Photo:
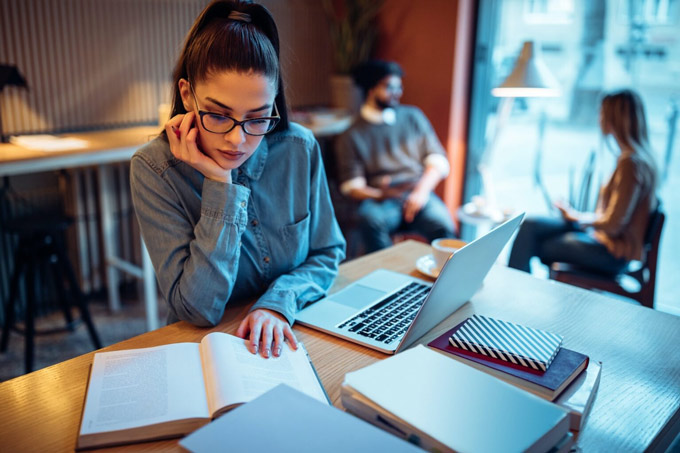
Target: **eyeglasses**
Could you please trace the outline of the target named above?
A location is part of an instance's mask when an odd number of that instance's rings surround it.
[[[262,136],[272,131],[281,119],[275,102],[273,106],[274,115],[272,116],[247,119],[240,121],[228,116],[201,110],[198,105],[193,86],[190,86],[202,125],[208,132],[222,134],[230,133],[236,126],[241,126],[243,130],[247,135],[256,136]]]

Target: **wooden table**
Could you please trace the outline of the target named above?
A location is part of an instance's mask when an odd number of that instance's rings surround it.
[[[118,290],[119,272],[123,271],[143,280],[147,325],[147,330],[153,330],[159,327],[156,280],[150,258],[142,240],[142,268],[120,258],[117,252],[119,248],[113,217],[116,186],[110,164],[129,161],[135,151],[158,134],[159,128],[155,126],[138,127],[98,131],[74,134],[64,134],[56,137],[74,138],[87,141],[86,147],[53,151],[46,151],[26,148],[12,144],[0,143],[0,177],[64,169],[71,169],[94,166],[99,176],[98,195],[102,217],[102,232],[109,304],[112,310],[117,311],[121,306]],[[89,192],[85,196],[93,196]],[[81,200],[78,195],[75,200]]]
[[[536,279],[527,274],[500,266],[494,266],[481,289],[471,300],[419,341],[428,342],[453,325],[474,313],[493,316],[564,334],[564,346],[582,352],[603,363],[600,388],[585,428],[578,437],[583,451],[621,451],[664,450],[680,429],[680,353],[680,318],[555,282]],[[3,451],[66,451],[74,448],[87,382],[87,376],[93,352],[0,384],[0,441]],[[294,326],[298,339],[304,342],[323,383],[334,404],[339,405],[340,386],[346,372],[361,368],[388,356],[301,326]],[[406,241],[388,249],[343,264],[333,291],[379,267],[416,274],[414,260],[430,251],[429,246],[412,241]],[[147,347],[175,342],[198,341],[212,330],[234,333],[249,306],[228,307],[223,322],[213,329],[202,329],[180,322],[108,347],[103,350]],[[120,449],[128,451],[180,451],[176,440],[132,445]]]

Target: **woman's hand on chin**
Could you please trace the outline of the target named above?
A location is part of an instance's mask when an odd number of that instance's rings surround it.
[[[281,355],[286,338],[290,346],[293,350],[297,350],[297,340],[290,326],[284,316],[277,312],[266,309],[255,309],[246,316],[237,329],[236,336],[246,339],[247,334],[246,345],[251,353],[256,354],[259,352],[265,358],[273,356],[277,357]]]
[[[231,183],[231,170],[222,168],[210,157],[199,149],[197,142],[198,134],[198,129],[195,124],[196,120],[196,116],[194,112],[187,112],[189,113],[177,115],[172,118],[166,123],[165,128],[172,154],[177,158],[191,166],[201,173],[209,179],[226,183]]]

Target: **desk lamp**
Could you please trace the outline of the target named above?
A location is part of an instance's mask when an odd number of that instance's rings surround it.
[[[26,81],[24,78],[19,72],[16,66],[12,65],[0,64],[0,94],[6,85],[12,85],[20,87],[28,88]],[[0,142],[5,143],[8,141],[8,137],[4,135],[2,126],[1,109],[0,111]]]
[[[494,135],[482,156],[478,168],[481,176],[488,209],[492,211],[497,210],[493,183],[488,166],[493,151],[501,131],[510,115],[515,98],[558,97],[561,93],[558,82],[540,58],[540,48],[532,41],[525,41],[513,69],[501,85],[491,91],[493,96],[501,98],[499,103],[497,121]],[[539,124],[538,141],[534,166],[534,181],[539,187],[551,210],[552,202],[542,182],[539,170],[542,152],[542,144],[545,126],[545,115],[541,114]]]

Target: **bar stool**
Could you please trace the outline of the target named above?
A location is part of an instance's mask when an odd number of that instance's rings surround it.
[[[67,254],[62,234],[74,220],[63,216],[56,217],[47,215],[42,217],[33,216],[10,220],[5,223],[4,228],[7,232],[18,236],[18,246],[15,252],[15,266],[10,282],[9,298],[4,307],[5,312],[4,323],[0,345],[0,351],[5,352],[8,346],[10,329],[23,333],[25,340],[25,373],[32,371],[34,352],[34,336],[38,334],[49,334],[67,330],[72,332],[81,320],[85,323],[95,349],[102,348],[101,343],[88,309],[86,301],[77,281],[73,267]],[[66,323],[65,328],[42,331],[36,331],[34,321],[36,313],[36,286],[47,282],[36,282],[36,276],[47,276],[39,271],[48,267],[53,277],[59,301]],[[20,302],[19,291],[22,277],[25,277],[26,297],[24,313],[24,328],[20,329],[15,324],[15,309]],[[71,314],[71,305],[66,293],[70,293],[70,299],[80,311],[80,319],[74,320]]]

